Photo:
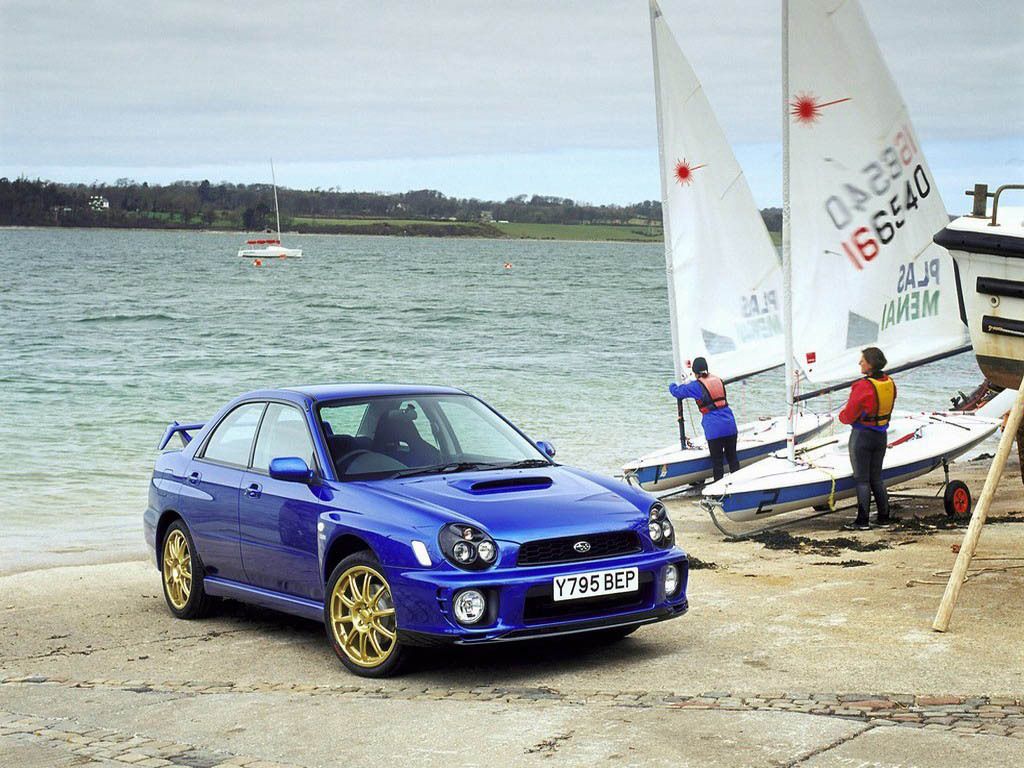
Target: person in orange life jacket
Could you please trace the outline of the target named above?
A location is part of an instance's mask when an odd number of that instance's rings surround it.
[[[724,476],[723,457],[728,461],[731,472],[737,472],[740,467],[736,452],[737,436],[737,424],[726,398],[725,386],[721,379],[710,374],[706,358],[698,357],[692,361],[691,368],[697,379],[681,384],[672,383],[669,387],[670,393],[677,399],[695,399],[702,414],[702,425],[711,456],[714,480],[719,480]]]
[[[881,350],[875,347],[863,349],[859,365],[864,377],[852,385],[848,402],[839,414],[839,422],[853,426],[849,442],[849,452],[857,490],[858,510],[855,522],[842,526],[848,530],[868,530],[870,502],[873,494],[877,509],[877,524],[888,525],[891,521],[887,492],[882,479],[882,466],[887,446],[887,429],[896,398],[896,384],[883,370],[887,360]]]

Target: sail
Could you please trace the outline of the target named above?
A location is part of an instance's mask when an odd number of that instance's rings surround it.
[[[818,382],[857,377],[860,350],[868,345],[882,348],[892,367],[912,365],[962,348],[970,342],[959,312],[953,264],[948,252],[932,242],[932,236],[950,221],[934,178],[923,155],[905,106],[857,0],[789,0],[789,35],[790,185],[794,355],[810,381]]]
[[[781,365],[783,358],[782,300],[780,263],[743,174],[695,74],[680,49],[655,1],[650,4],[659,140],[666,261],[676,376],[686,373],[689,361],[698,356],[707,357],[712,371],[724,379],[734,379]]]

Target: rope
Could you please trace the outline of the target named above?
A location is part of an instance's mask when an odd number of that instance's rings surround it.
[[[1017,569],[1024,569],[1024,564],[1019,565],[1007,565],[999,567],[983,567],[969,572],[965,574],[963,581],[965,583],[970,579],[986,573],[1005,573]],[[907,582],[908,587],[919,585],[927,585],[946,586],[948,580],[952,573],[952,569],[933,572],[930,576],[941,578],[941,581],[936,581],[917,579],[912,579]],[[1024,557],[974,557],[973,561],[1022,561]]]

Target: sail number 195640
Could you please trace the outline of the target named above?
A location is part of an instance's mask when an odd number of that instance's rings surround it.
[[[905,128],[896,133],[893,144],[885,147],[876,160],[869,163],[860,170],[863,178],[842,184],[841,194],[834,194],[825,200],[825,210],[837,230],[844,231],[851,226],[860,213],[868,213],[870,225],[857,226],[841,244],[842,249],[855,268],[861,269],[878,255],[881,247],[891,242],[912,211],[917,210],[921,201],[929,196],[932,188],[926,170],[920,162],[913,163],[918,150],[909,130]],[[881,208],[871,211],[873,207],[880,204]]]

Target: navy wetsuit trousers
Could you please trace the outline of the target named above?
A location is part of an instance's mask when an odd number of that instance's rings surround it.
[[[871,499],[873,494],[876,505],[878,519],[883,522],[889,518],[889,509],[887,492],[882,481],[882,465],[887,446],[887,434],[881,431],[854,428],[849,441],[849,452],[857,491],[858,509],[856,524],[868,524]]]
[[[713,478],[716,482],[724,476],[724,465],[723,458],[728,462],[731,472],[738,472],[740,467],[737,455],[737,434],[707,440],[712,463]]]

